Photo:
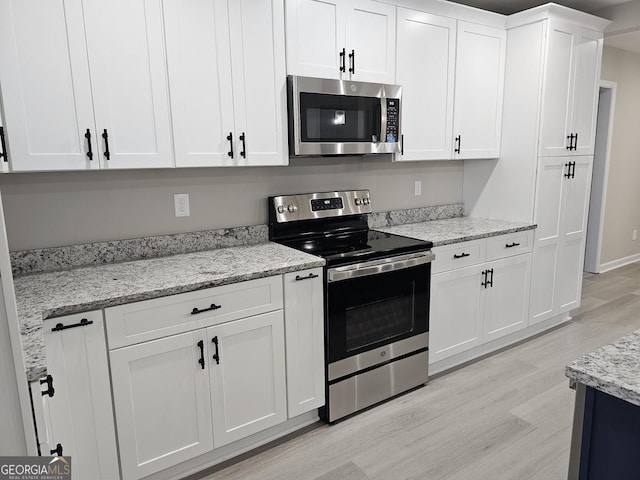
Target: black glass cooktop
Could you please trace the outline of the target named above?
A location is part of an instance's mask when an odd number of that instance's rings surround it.
[[[341,234],[332,234],[322,235],[300,239],[292,239],[278,242],[292,248],[325,258],[329,266],[353,263],[409,253],[430,250],[433,242],[424,241],[373,230],[365,230]]]

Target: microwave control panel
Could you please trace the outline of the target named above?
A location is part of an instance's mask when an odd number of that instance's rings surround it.
[[[387,116],[386,141],[388,143],[395,143],[399,141],[398,136],[399,116],[399,112],[400,100],[393,98],[386,98]]]

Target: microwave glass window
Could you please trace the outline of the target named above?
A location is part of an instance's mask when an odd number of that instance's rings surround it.
[[[301,136],[302,142],[375,142],[380,141],[381,124],[381,102],[380,98],[306,93],[300,93]]]

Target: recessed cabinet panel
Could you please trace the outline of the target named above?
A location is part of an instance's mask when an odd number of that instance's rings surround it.
[[[535,221],[537,225],[535,236],[537,242],[544,241],[549,241],[558,238],[560,234],[561,222],[561,204],[562,200],[563,176],[567,173],[568,169],[567,162],[561,160],[545,158],[541,160],[538,173],[538,188]]]
[[[452,152],[452,138],[455,62],[456,20],[405,9],[397,8],[397,65],[396,75],[397,83],[403,87],[402,121],[402,155],[395,155],[398,161],[450,159]]]
[[[144,168],[173,166],[169,102],[163,33],[162,10],[160,0],[92,0],[84,3],[87,40],[96,122],[100,136],[99,157],[103,168]]]
[[[231,322],[207,329],[208,359],[211,363],[209,369],[213,388],[211,392],[215,446],[217,448],[285,421],[287,417],[285,369],[284,325],[282,310]]]
[[[176,166],[180,167],[197,166],[230,166],[234,164],[233,159],[228,155],[230,144],[226,137],[234,130],[231,78],[231,55],[227,4],[227,0],[163,0],[168,69],[171,94],[171,104]]]
[[[204,330],[199,330],[116,350],[110,352],[112,382],[121,466],[124,479],[138,479],[200,455],[213,449],[212,422],[208,367],[209,363],[206,357],[206,339]],[[201,358],[205,360],[204,369],[200,362]],[[204,348],[198,347],[201,341]]]
[[[479,158],[499,158],[502,117],[502,105],[504,85],[504,71],[506,48],[506,34],[504,30],[458,21],[457,38],[455,102],[454,119],[454,137],[461,137],[454,144],[454,158],[462,159]]]
[[[0,83],[5,120],[6,143],[11,153],[10,159],[12,171],[86,169],[99,167],[91,88],[81,0],[53,0],[44,2],[32,0],[8,0],[0,2]],[[87,155],[90,148],[95,155],[92,162]],[[88,129],[91,138],[84,138]]]

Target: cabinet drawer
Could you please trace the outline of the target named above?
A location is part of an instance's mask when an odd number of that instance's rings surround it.
[[[486,239],[477,240],[446,245],[432,248],[436,258],[432,265],[432,273],[437,273],[454,269],[482,263],[485,261]]]
[[[530,252],[532,251],[533,235],[533,230],[518,232],[511,234],[495,236],[487,239],[486,260],[490,261]]]
[[[184,332],[283,308],[282,279],[280,275],[238,283],[133,303],[105,309],[109,350]],[[212,308],[213,304],[220,308]]]

